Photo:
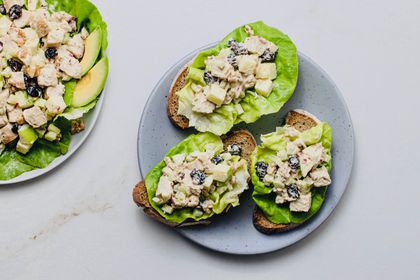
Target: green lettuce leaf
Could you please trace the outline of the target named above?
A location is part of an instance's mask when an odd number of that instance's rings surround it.
[[[301,223],[312,217],[321,207],[325,198],[327,187],[319,187],[311,189],[312,195],[312,203],[309,212],[291,212],[288,204],[280,205],[275,203],[275,195],[271,193],[271,187],[265,186],[259,179],[256,173],[255,166],[258,161],[263,161],[268,162],[274,160],[278,151],[286,148],[284,136],[284,132],[282,128],[278,128],[276,132],[261,136],[262,145],[257,147],[251,156],[252,164],[251,176],[254,187],[253,195],[253,199],[269,220],[274,223],[278,224],[297,223]],[[329,161],[324,163],[328,170],[331,171],[331,149],[332,135],[330,126],[324,122],[306,131],[302,132],[299,136],[306,144],[310,145],[321,142],[323,146],[327,151],[329,156]]]
[[[277,77],[273,82],[273,90],[268,98],[258,95],[253,91],[248,90],[244,98],[240,103],[244,111],[240,116],[233,104],[224,105],[216,110],[211,114],[203,114],[192,112],[192,101],[193,93],[191,86],[193,81],[197,82],[197,75],[188,75],[186,79],[186,84],[184,88],[177,93],[179,97],[180,107],[178,113],[187,117],[190,121],[190,126],[194,126],[199,131],[208,131],[219,135],[227,133],[235,124],[242,122],[250,123],[254,122],[264,115],[278,112],[281,108],[290,98],[296,86],[298,74],[298,60],[296,48],[290,38],[277,29],[267,26],[263,22],[260,21],[249,24],[254,31],[255,35],[260,35],[278,46],[279,50],[275,61],[277,69]],[[244,30],[244,26],[241,26],[230,33],[217,45],[213,48],[199,53],[189,67],[189,72],[199,73],[205,69],[205,61],[209,55],[217,55],[221,49],[227,47],[227,41],[232,38],[240,42],[244,41],[248,36]]]
[[[45,168],[55,159],[60,156],[67,153],[71,140],[71,135],[70,131],[71,127],[70,121],[60,117],[55,119],[54,123],[61,129],[62,137],[61,142],[50,142],[43,139],[38,139],[27,155],[23,155],[17,152],[12,148],[7,148],[4,152],[0,154],[0,180],[8,180],[16,177],[26,172],[39,168]],[[108,45],[107,32],[107,26],[102,17],[98,9],[89,0],[45,0],[51,11],[64,11],[77,17],[77,26],[79,31],[84,26],[90,32],[97,28],[101,28],[102,34],[102,42],[101,51],[98,57],[98,60],[102,58]],[[91,110],[96,105],[96,100],[91,103],[81,108],[75,109],[69,107],[63,115],[71,120],[76,117],[80,117]],[[70,106],[76,82],[73,80],[64,84],[66,89],[64,97],[66,104]]]
[[[148,173],[145,179],[146,186],[150,203],[155,210],[167,220],[176,223],[181,223],[188,219],[199,221],[210,217],[215,213],[206,214],[199,217],[193,216],[193,209],[177,209],[172,214],[168,214],[162,211],[161,207],[152,200],[155,195],[159,180],[162,175],[162,170],[166,165],[164,161],[162,160]],[[189,154],[195,151],[201,151],[210,150],[215,152],[213,153],[221,153],[223,150],[223,144],[221,138],[211,133],[207,132],[208,133],[200,133],[191,135],[173,147],[167,152],[166,156],[172,156],[183,153]],[[230,203],[234,206],[238,205],[238,195],[244,191],[243,187],[234,186],[232,190],[221,195],[214,192],[212,198],[215,202],[213,206],[213,211],[216,213],[222,213]],[[246,164],[237,171],[236,175],[239,179],[240,176],[247,176],[243,173],[247,171]]]

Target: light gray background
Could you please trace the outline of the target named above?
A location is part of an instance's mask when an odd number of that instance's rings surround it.
[[[111,67],[104,108],[96,127],[85,144],[69,161],[43,178],[14,186],[0,188],[0,279],[179,279],[277,279],[281,278],[308,279],[417,279],[420,272],[420,199],[419,140],[420,100],[418,87],[420,58],[420,5],[419,1],[340,1],[328,0],[309,1],[150,1],[146,2],[130,0],[111,1],[95,0],[109,25],[109,51]],[[353,173],[348,189],[332,216],[318,230],[298,244],[273,254],[245,258],[214,253],[192,244],[175,233],[149,221],[131,202],[131,188],[140,179],[136,156],[136,135],[141,112],[150,91],[164,72],[181,57],[196,48],[219,39],[236,26],[260,19],[287,32],[301,51],[311,57],[331,75],[343,93],[352,115],[356,136],[356,155]]]

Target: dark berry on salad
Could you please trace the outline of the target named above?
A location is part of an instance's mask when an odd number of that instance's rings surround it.
[[[269,49],[266,49],[262,55],[260,56],[263,63],[264,62],[272,62],[274,61],[276,57],[277,52],[278,51],[274,52]]]
[[[227,152],[228,152],[233,155],[241,155],[242,150],[240,145],[239,145],[235,143],[234,144],[230,144],[227,148]]]
[[[10,18],[10,19],[14,20],[20,18],[22,15],[22,7],[18,5],[13,5],[10,9],[8,13]]]
[[[236,68],[238,67],[236,57],[234,53],[232,53],[228,55],[227,58],[228,62],[234,67]]]
[[[0,6],[0,14],[5,15],[7,14],[7,12],[5,7],[2,3]]]
[[[213,76],[208,72],[204,72],[204,80],[206,83],[207,84],[211,84],[217,82],[217,78]]]
[[[43,39],[41,37],[39,40],[39,46],[42,48],[44,45]]]
[[[241,44],[236,41],[237,40],[231,39],[230,39],[227,44],[228,44],[229,48],[233,51],[235,55],[244,55],[248,54],[248,50]]]
[[[3,42],[0,42],[0,53],[3,49]]]
[[[57,56],[58,53],[56,48],[52,47],[50,47],[46,49],[45,53],[45,57],[49,59],[51,59]]]
[[[190,174],[191,177],[194,184],[198,185],[202,185],[204,182],[207,176],[203,171],[197,169],[193,169]]]
[[[34,97],[39,97],[41,96],[43,92],[42,88],[36,85],[31,85],[27,86],[26,90],[29,96]]]
[[[13,70],[11,71],[17,72],[22,70],[23,64],[22,62],[16,59],[12,58],[8,59],[7,62],[8,66]]]
[[[18,124],[13,124],[11,129],[13,133],[18,134],[19,126]]]
[[[263,162],[264,161],[259,161],[255,166],[257,176],[259,177],[260,181],[264,181],[263,180],[267,173],[267,169],[268,167],[267,163]]]
[[[32,78],[26,75],[24,75],[24,82],[26,86],[27,87],[31,85],[38,85],[37,80],[37,78]]]
[[[287,193],[290,198],[294,199],[298,199],[300,195],[298,187],[296,184],[292,184],[287,186]]]
[[[294,156],[290,156],[288,160],[288,163],[290,167],[291,168],[295,170],[297,170],[299,167],[299,161],[298,157]]]
[[[214,156],[211,160],[211,162],[217,165],[218,164],[224,161],[224,159],[219,155]]]

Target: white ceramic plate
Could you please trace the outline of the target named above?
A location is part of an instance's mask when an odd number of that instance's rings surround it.
[[[236,128],[246,128],[251,132],[259,143],[260,135],[274,131],[276,127],[282,125],[286,113],[293,109],[303,109],[317,116],[320,120],[328,122],[332,128],[333,133],[332,162],[332,183],[329,188],[323,205],[319,212],[310,220],[301,226],[291,231],[270,236],[262,234],[255,229],[252,222],[252,212],[255,204],[251,197],[252,189],[241,195],[241,205],[232,209],[226,214],[214,218],[212,224],[208,226],[199,226],[177,229],[180,234],[196,243],[216,251],[234,254],[257,254],[271,252],[288,246],[304,238],[326,220],[336,206],[346,188],[352,170],[354,146],[354,135],[350,116],[343,97],[334,83],[323,70],[308,57],[299,52],[299,75],[298,84],[293,96],[285,106],[277,113],[263,117],[253,124],[239,124]],[[168,149],[195,131],[192,129],[182,130],[172,125],[167,116],[166,109],[166,99],[173,80],[179,70],[201,50],[215,45],[212,44],[187,55],[166,72],[153,90],[144,109],[139,129],[138,140],[138,157],[141,173],[144,178],[151,168],[163,158]]]
[[[92,130],[97,120],[103,105],[103,99],[104,99],[106,84],[105,87],[99,98],[95,107],[87,114],[83,118],[85,122],[85,130],[77,134],[73,135],[68,152],[64,155],[57,158],[48,166],[42,169],[36,169],[32,171],[24,173],[19,176],[9,180],[1,181],[0,179],[0,185],[5,185],[17,183],[27,181],[43,175],[47,173],[57,167],[74,154],[87,138]]]

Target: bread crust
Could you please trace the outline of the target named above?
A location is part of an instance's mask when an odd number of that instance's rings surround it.
[[[253,213],[253,223],[255,228],[259,231],[265,234],[270,234],[284,232],[298,227],[304,223],[294,224],[293,223],[287,224],[277,224],[273,223],[266,218],[264,214],[259,208],[258,206],[255,206]],[[317,125],[320,121],[313,115],[305,111],[300,109],[290,111],[287,115],[286,120],[286,124],[292,126],[298,130],[303,131],[311,128]]]
[[[134,188],[132,194],[133,200],[138,206],[142,208],[145,213],[150,217],[155,220],[171,227],[180,227],[198,225],[207,225],[211,223],[211,220],[209,219],[199,221],[195,221],[191,219],[187,220],[182,223],[176,223],[168,221],[161,216],[150,204],[145,183],[144,181],[140,181]],[[250,156],[255,148],[257,143],[251,133],[246,130],[242,129],[230,133],[222,138],[225,150],[229,144],[235,143],[241,146],[242,152],[241,157],[248,161],[248,169],[250,172]],[[228,211],[230,207],[227,207],[226,212]]]
[[[184,87],[186,83],[186,77],[188,74],[188,66],[190,65],[185,65],[179,72],[173,82],[170,88],[169,93],[167,100],[167,113],[169,118],[173,124],[183,129],[189,128],[189,121],[187,117],[178,114],[179,102],[179,97],[175,94]]]

